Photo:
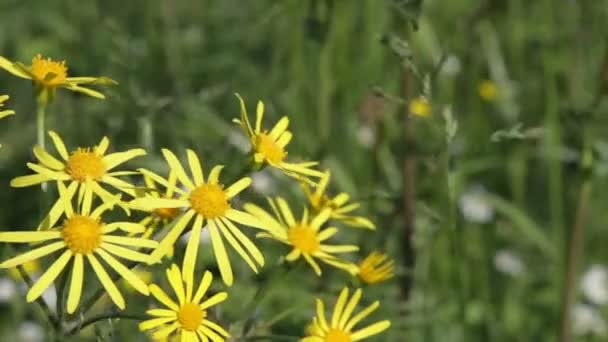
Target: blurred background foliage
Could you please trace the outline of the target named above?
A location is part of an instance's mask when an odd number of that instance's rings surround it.
[[[47,126],[63,135],[70,147],[95,145],[104,134],[110,137],[115,151],[142,145],[149,154],[129,165],[165,171],[159,148],[168,147],[182,154],[189,147],[202,154],[205,165],[226,164],[227,180],[237,174],[246,160],[246,139],[230,120],[239,115],[235,91],[244,96],[251,112],[259,98],[265,101],[270,121],[289,114],[294,135],[290,157],[317,160],[332,171],[332,189],[346,191],[365,205],[361,212],[375,221],[378,228],[374,234],[350,229],[341,238],[361,244],[362,254],[376,249],[385,251],[400,264],[396,278],[365,290],[366,301],[381,299],[383,306],[373,317],[390,319],[394,326],[374,341],[549,341],[558,339],[567,250],[578,201],[581,151],[587,143],[593,152],[592,194],[585,231],[583,256],[575,276],[574,332],[576,341],[605,341],[607,337],[608,299],[605,192],[608,163],[608,103],[605,96],[608,86],[608,2],[575,0],[503,1],[492,0],[414,1],[384,0],[180,1],[83,1],[1,0],[0,5],[0,55],[28,63],[37,52],[68,63],[70,75],[113,77],[120,85],[104,91],[109,99],[101,101],[64,91],[50,107]],[[332,301],[342,286],[352,281],[345,274],[328,271],[320,279],[304,268],[286,275],[273,266],[285,250],[270,242],[261,242],[267,258],[267,267],[257,276],[236,261],[238,276],[220,316],[237,338],[245,325],[253,325],[263,334],[300,336],[313,313],[315,294]],[[9,179],[26,173],[35,139],[35,104],[31,85],[4,72],[0,74],[0,92],[12,96],[7,105],[18,113],[0,124],[1,225],[5,230],[35,227],[42,217],[40,188],[10,189]],[[44,322],[17,288],[18,295],[3,295],[1,339],[27,341]],[[264,195],[281,194],[297,207],[305,201],[299,187],[281,176],[265,170],[254,175],[254,189],[243,198],[262,203]],[[145,340],[133,321],[105,321],[74,340]],[[412,259],[404,231],[406,198],[413,189],[404,185],[404,163],[415,156],[415,228]],[[411,135],[404,133],[404,120],[411,97],[425,95],[433,108],[431,117],[406,119]],[[245,305],[260,286],[270,287],[264,300],[250,307]],[[210,251],[206,248],[197,267],[216,270]],[[127,311],[144,310],[146,299],[134,294]]]

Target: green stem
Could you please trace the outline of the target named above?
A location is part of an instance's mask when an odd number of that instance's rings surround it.
[[[112,319],[121,319],[136,320],[141,321],[147,319],[147,317],[140,315],[119,313],[114,312],[110,313],[103,313],[92,317],[78,324],[64,334],[67,336],[72,336],[76,334],[88,326],[96,323],[103,320]]]
[[[37,103],[37,143],[40,147],[45,148],[45,120],[46,116],[47,102],[40,99]]]
[[[40,296],[35,302],[37,303],[53,328],[56,329],[58,325],[57,326],[58,321],[51,311],[50,307],[46,303]],[[28,289],[29,289],[33,286],[33,282],[29,275],[21,265],[16,268],[17,269],[21,277],[27,285]]]
[[[592,189],[592,177],[591,173],[593,160],[593,153],[588,143],[587,143],[583,152],[582,161],[582,175],[583,179],[580,189],[576,214],[568,239],[569,243],[567,250],[566,271],[564,275],[564,285],[562,293],[562,305],[560,319],[560,323],[559,342],[570,342],[572,339],[572,326],[571,321],[572,313],[572,309],[577,293],[577,268],[582,255],[584,243],[584,230],[587,219]]]

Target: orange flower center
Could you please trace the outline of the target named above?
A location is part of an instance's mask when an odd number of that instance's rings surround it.
[[[343,331],[338,329],[330,329],[325,338],[325,342],[351,342],[352,340],[349,333]]]
[[[158,208],[153,211],[153,215],[154,215],[162,219],[171,219],[178,215],[179,213],[179,208]]]
[[[101,156],[89,149],[84,149],[80,148],[71,154],[67,162],[66,170],[75,181],[83,182],[88,179],[97,180],[104,176],[106,171],[106,167]]]
[[[86,216],[75,215],[65,221],[62,230],[62,236],[67,246],[73,253],[86,254],[92,253],[97,248],[101,242],[102,232],[102,225],[98,221]]]
[[[222,185],[216,184],[203,184],[191,192],[189,200],[190,200],[191,206],[197,213],[207,219],[213,219],[224,215],[229,208],[228,199]]]
[[[283,161],[287,155],[283,148],[276,143],[271,137],[264,133],[259,133],[257,137],[256,151],[264,156],[265,159],[272,163],[279,163]]]
[[[307,253],[311,253],[317,251],[320,247],[320,241],[318,240],[317,233],[314,229],[307,225],[302,225],[298,224],[290,228],[288,232],[288,239],[294,247],[302,252]]]
[[[201,324],[203,320],[206,316],[206,312],[200,308],[197,304],[193,303],[186,303],[180,307],[178,314],[178,320],[182,326],[182,328],[191,331],[196,331]]]
[[[46,87],[53,87],[61,85],[65,83],[67,78],[67,66],[65,65],[65,61],[59,62],[54,61],[49,58],[44,58],[39,54],[32,59],[32,64],[30,70],[35,81]]]

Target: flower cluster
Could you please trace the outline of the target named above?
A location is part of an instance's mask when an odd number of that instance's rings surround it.
[[[230,336],[229,330],[221,326],[212,308],[227,299],[228,292],[211,290],[213,275],[205,270],[197,287],[195,282],[201,237],[204,231],[208,231],[214,256],[223,283],[229,287],[235,282],[234,266],[228,252],[233,250],[255,274],[265,265],[265,257],[255,238],[268,239],[289,247],[283,259],[292,264],[303,259],[318,277],[323,275],[322,266],[347,271],[354,281],[369,285],[390,279],[394,273],[393,261],[382,253],[374,252],[358,264],[348,258],[360,249],[357,245],[340,243],[341,227],[366,228],[369,232],[377,229],[370,219],[354,213],[360,205],[343,192],[333,195],[330,191],[330,171],[320,169],[317,161],[294,161],[286,149],[294,134],[288,130],[289,120],[285,115],[270,130],[263,126],[264,103],[258,101],[254,126],[250,122],[244,100],[237,94],[240,105],[240,118],[233,120],[241,126],[250,143],[249,169],[230,182],[222,174],[224,164],[205,169],[199,154],[188,148],[183,159],[169,149],[160,150],[169,170],[166,177],[152,170],[142,168],[134,170],[124,169],[124,164],[147,154],[141,147],[109,154],[110,140],[104,136],[96,146],[69,148],[57,131],[48,131],[56,154],[46,149],[42,143],[32,148],[36,163],[26,163],[31,174],[13,178],[11,186],[18,188],[43,184],[49,193],[56,188],[56,198],[37,227],[31,230],[0,232],[0,242],[20,244],[28,249],[0,263],[0,268],[22,267],[43,258],[51,259],[50,265],[30,288],[26,297],[28,302],[36,301],[52,284],[69,289],[65,297],[58,298],[61,308],[65,307],[68,314],[85,315],[97,298],[89,298],[86,305],[80,305],[85,289],[92,280],[85,270],[91,269],[107,295],[121,311],[128,305],[117,285],[119,278],[143,296],[152,295],[164,308],[153,307],[145,312],[152,318],[140,322],[139,328],[158,340],[177,337],[184,341],[223,341]],[[326,319],[323,300],[317,299],[317,312],[302,341],[335,342],[361,340],[386,330],[391,323],[384,320],[361,329],[354,326],[379,307],[377,301],[355,315],[354,311],[362,296],[362,289],[357,289],[349,300],[349,289],[344,288],[339,296],[330,321]],[[104,77],[68,77],[65,62],[57,62],[37,55],[29,67],[0,57],[0,67],[19,77],[32,80],[37,89],[37,98],[52,99],[57,88],[64,88],[103,99],[105,95],[81,85],[115,85],[115,81]],[[297,214],[283,197],[267,198],[267,206],[249,202],[242,205],[234,199],[253,184],[249,173],[266,167],[275,169],[301,186],[308,201]],[[181,267],[174,263],[166,270],[166,281],[172,289],[172,295],[162,288],[163,282],[149,284],[140,275],[146,268],[174,255],[182,256]],[[177,242],[187,231],[189,235],[183,254]],[[145,212],[145,217],[136,219],[134,212]],[[1,111],[0,117],[11,115],[13,111]],[[9,97],[0,95],[0,106]],[[117,215],[123,215],[124,219],[116,220]]]

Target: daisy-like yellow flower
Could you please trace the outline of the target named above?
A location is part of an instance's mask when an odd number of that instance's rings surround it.
[[[6,102],[9,98],[9,96],[7,95],[0,95],[0,119],[4,118],[11,115],[13,115],[16,113],[12,110],[2,110],[3,105],[4,107],[4,102]]]
[[[485,100],[489,102],[495,101],[498,95],[498,89],[496,85],[493,81],[489,80],[485,80],[480,83],[480,84],[478,89],[480,97]]]
[[[182,211],[178,208],[157,208],[150,211],[150,214],[141,220],[140,223],[148,228],[141,237],[149,238],[156,230],[160,226],[166,226],[178,216]],[[177,178],[174,172],[171,172],[167,180],[168,184],[163,194],[159,189],[156,182],[147,174],[143,175],[145,185],[147,190],[146,194],[151,197],[158,198],[171,199],[175,198],[175,191]]]
[[[357,275],[362,281],[370,285],[382,282],[391,278],[394,276],[394,260],[389,260],[387,255],[374,251],[367,256],[359,265]]]
[[[244,206],[245,210],[258,218],[269,231],[258,234],[259,237],[270,238],[291,246],[292,250],[285,258],[292,263],[302,256],[313,269],[317,275],[321,275],[321,269],[315,258],[334,267],[348,271],[352,273],[356,272],[356,266],[349,262],[338,258],[332,254],[346,253],[358,251],[359,247],[352,245],[329,245],[322,243],[339,232],[336,227],[321,228],[329,220],[331,209],[325,209],[310,218],[306,208],[301,219],[297,222],[287,203],[283,198],[279,197],[275,200],[269,199],[269,203],[275,213],[275,217],[256,205],[249,203]]]
[[[316,303],[317,314],[312,323],[307,330],[307,337],[302,338],[300,342],[352,342],[359,341],[371,336],[379,334],[390,327],[391,323],[387,320],[380,321],[357,330],[354,330],[355,325],[368,316],[379,307],[380,303],[377,301],[367,307],[355,315],[353,315],[354,311],[362,296],[362,289],[357,289],[349,300],[349,292],[348,288],[344,288],[341,292],[335,305],[330,321],[326,320],[324,304],[322,300],[317,298]]]
[[[117,82],[107,77],[68,77],[68,70],[65,61],[60,62],[54,61],[49,58],[44,58],[39,54],[33,58],[30,67],[18,62],[14,62],[10,61],[4,57],[0,56],[0,68],[4,69],[15,76],[33,81],[37,88],[39,93],[44,95],[46,100],[51,100],[57,88],[65,88],[72,91],[81,93],[104,100],[105,96],[101,93],[81,85],[116,85]]]
[[[79,190],[79,199],[95,194],[101,198],[104,203],[119,203],[119,196],[114,195],[103,188],[101,184],[106,184],[135,197],[133,185],[116,177],[135,173],[121,171],[109,172],[115,168],[133,158],[147,154],[144,149],[133,149],[121,152],[105,154],[111,141],[105,136],[96,147],[89,148],[79,148],[69,154],[63,141],[57,133],[50,130],[49,134],[62,160],[57,159],[40,146],[35,146],[33,152],[39,163],[28,163],[27,165],[35,174],[17,177],[12,180],[10,184],[14,187],[25,187],[35,185],[49,181],[64,182],[70,182],[68,187],[77,186]],[[54,224],[63,212],[64,207],[59,199],[51,209],[48,215],[40,225],[38,229],[46,229]]]
[[[139,323],[139,327],[141,331],[156,330],[152,335],[153,340],[165,340],[175,332],[182,342],[192,342],[205,341],[222,342],[229,336],[228,332],[216,323],[208,319],[208,309],[213,306],[224,301],[228,296],[226,292],[217,293],[203,301],[213,279],[212,273],[206,270],[196,292],[194,292],[194,284],[192,275],[182,274],[177,265],[173,264],[166,272],[167,278],[177,298],[177,303],[156,284],[151,284],[149,288],[152,296],[167,307],[166,309],[151,309],[145,312],[154,318]]]
[[[328,169],[324,174],[317,185],[313,189],[311,185],[307,183],[302,183],[303,188],[311,206],[317,213],[327,208],[331,210],[331,214],[330,217],[352,227],[360,227],[375,230],[375,225],[370,220],[364,217],[352,215],[351,212],[352,212],[360,207],[360,203],[348,203],[350,197],[347,193],[342,192],[332,198],[327,193],[327,189],[330,179],[330,172]]]
[[[262,125],[264,110],[264,102],[258,101],[256,112],[255,130],[250,123],[244,101],[237,93],[240,102],[241,112],[241,118],[232,120],[241,126],[250,140],[252,146],[253,160],[257,166],[270,165],[287,175],[302,181],[311,182],[309,177],[321,177],[323,173],[313,168],[319,162],[305,162],[295,163],[286,161],[287,155],[286,147],[292,139],[292,133],[288,130],[289,120],[287,116],[282,117],[270,131],[262,129]]]
[[[409,108],[409,112],[412,114],[423,117],[429,117],[431,114],[432,110],[431,106],[425,97],[421,96],[420,96],[416,98],[415,98],[410,101]]]
[[[69,291],[67,301],[67,313],[74,313],[79,303],[82,291],[84,275],[84,259],[88,261],[100,281],[112,300],[120,309],[124,309],[126,305],[123,297],[100,262],[98,256],[139,292],[145,295],[150,294],[147,285],[122,263],[115,258],[117,257],[136,262],[149,262],[149,255],[124,247],[154,248],[158,246],[156,241],[140,238],[128,237],[112,234],[118,229],[128,232],[142,232],[146,229],[139,224],[128,222],[104,223],[100,217],[106,210],[111,209],[111,205],[102,205],[92,209],[92,197],[85,198],[79,212],[75,212],[71,202],[72,198],[75,194],[75,187],[67,188],[60,183],[60,199],[67,217],[62,224],[47,231],[24,231],[0,232],[0,242],[15,243],[48,243],[0,263],[0,268],[12,268],[54,253],[60,251],[62,252],[30,289],[26,297],[28,303],[37,300],[67,266],[73,260]]]
[[[223,241],[223,237],[246,262],[255,273],[259,272],[256,263],[260,266],[264,265],[263,255],[251,240],[237,228],[233,222],[261,229],[266,229],[256,218],[249,214],[232,208],[230,200],[251,184],[251,178],[247,177],[242,178],[226,188],[219,181],[220,174],[223,166],[214,166],[205,181],[203,169],[199,159],[195,152],[187,149],[188,162],[192,178],[188,176],[178,158],[169,150],[163,148],[162,152],[168,164],[186,190],[175,187],[176,199],[161,198],[149,196],[137,198],[131,202],[131,207],[146,210],[153,210],[161,208],[184,208],[184,213],[176,219],[175,223],[165,237],[160,241],[160,245],[151,255],[154,261],[158,261],[169,252],[194,217],[191,234],[186,248],[184,259],[184,273],[189,273],[194,269],[197,256],[201,232],[205,223],[209,230],[211,242],[223,281],[230,286],[233,282],[233,276],[231,264]],[[148,170],[142,169],[139,171],[168,188],[173,187],[168,181]]]

